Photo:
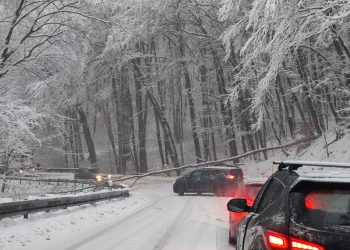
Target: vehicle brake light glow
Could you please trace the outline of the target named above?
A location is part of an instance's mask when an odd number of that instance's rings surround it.
[[[233,175],[227,175],[226,178],[228,180],[232,180],[236,177]]]
[[[309,193],[305,198],[305,207],[308,209],[313,209],[317,210],[322,208],[323,207],[322,200],[322,195],[323,197],[326,193],[327,192],[314,191],[316,192]]]
[[[294,238],[291,238],[291,246],[292,246],[291,250],[325,250],[325,248],[319,245],[306,241]]]
[[[283,236],[284,235],[279,234],[269,231],[267,231],[267,242],[269,247],[280,249],[288,249],[288,241],[287,237]]]
[[[266,232],[268,246],[272,249],[280,249],[301,250],[326,250],[323,246],[310,242],[296,238],[287,236],[270,231]]]

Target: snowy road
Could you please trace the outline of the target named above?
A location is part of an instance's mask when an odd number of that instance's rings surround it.
[[[132,191],[131,197],[127,199],[100,203],[96,206],[85,206],[85,208],[74,208],[67,211],[60,211],[50,214],[43,213],[32,216],[28,221],[18,218],[13,222],[9,219],[0,222],[1,231],[0,242],[0,249],[73,250],[88,250],[92,249],[107,250],[197,250],[209,250],[214,249],[223,250],[234,249],[227,242],[228,227],[226,207],[227,198],[219,198],[212,196],[204,196],[188,195],[181,197],[172,193],[172,180],[162,179],[154,177],[141,181]]]

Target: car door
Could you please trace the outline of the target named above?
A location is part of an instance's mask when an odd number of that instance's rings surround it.
[[[201,191],[202,187],[201,186],[201,181],[202,171],[200,170],[196,170],[191,173],[189,178],[188,181],[188,191],[193,192],[197,192]]]
[[[280,201],[284,199],[279,199],[285,188],[284,184],[277,179],[273,178],[268,182],[266,187],[261,196],[253,206],[252,211],[246,221],[246,228],[240,230],[245,230],[244,235],[242,240],[243,244],[241,248],[237,249],[256,250],[265,249],[265,233],[264,231],[266,227],[270,227],[272,223],[274,217],[280,213],[278,209],[283,202]]]
[[[243,218],[238,227],[237,236],[237,242],[236,246],[238,250],[243,249],[243,243],[245,236],[246,228],[250,220],[254,215],[253,211],[252,213],[251,211],[248,215]],[[269,184],[269,181],[267,181],[263,186],[257,196],[253,204],[252,209],[257,206],[258,201],[260,200],[263,195],[265,191],[265,190]]]
[[[202,170],[201,179],[201,187],[203,192],[213,192],[213,186],[215,179],[216,173],[217,175],[217,170],[213,169],[204,169]]]

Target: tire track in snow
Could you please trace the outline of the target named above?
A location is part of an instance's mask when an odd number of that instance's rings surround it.
[[[154,250],[162,250],[164,246],[166,246],[167,243],[170,238],[171,235],[174,231],[182,222],[182,217],[187,215],[188,214],[188,210],[189,204],[191,202],[186,202],[185,205],[179,213],[174,219],[173,222],[168,228],[157,243],[153,249]]]
[[[173,195],[168,195],[160,198],[154,201],[150,204],[144,207],[143,207],[135,212],[122,219],[117,221],[111,225],[95,233],[91,236],[89,236],[81,240],[72,246],[69,247],[64,250],[75,250],[82,247],[88,243],[93,241],[93,240],[97,239],[102,236],[106,233],[118,227],[122,227],[124,225],[122,224],[127,224],[130,219],[130,218],[134,218],[138,216],[142,216],[142,214],[148,211],[158,203],[159,203]]]

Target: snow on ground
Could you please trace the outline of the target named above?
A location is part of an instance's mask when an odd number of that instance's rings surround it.
[[[249,178],[264,177],[268,177],[277,170],[278,166],[273,164],[273,161],[295,160],[316,161],[339,162],[343,162],[347,163],[350,162],[350,147],[348,147],[350,139],[350,134],[348,131],[341,139],[335,142],[328,147],[328,155],[325,141],[325,139],[323,136],[309,143],[301,144],[285,149],[285,150],[289,155],[287,158],[281,150],[271,151],[267,154],[269,154],[269,159],[265,161],[255,161],[251,159],[247,159],[241,162],[245,165],[240,166],[244,169],[245,175]],[[326,140],[328,145],[331,142],[335,139],[335,134],[331,132],[326,133]],[[263,156],[261,153],[261,159]]]
[[[228,243],[228,213],[226,209],[227,198],[221,198],[210,195],[197,196],[193,195],[178,196],[172,192],[172,183],[175,178],[159,177],[149,177],[140,180],[131,190],[131,196],[110,201],[99,202],[95,206],[86,205],[48,213],[39,213],[29,216],[28,220],[21,217],[4,219],[0,221],[0,250],[32,249],[39,250],[96,250],[123,250],[127,249],[134,250],[140,249],[145,250],[209,250],[213,249],[222,250],[234,249]],[[307,145],[294,146],[286,150],[290,156],[286,157],[281,150],[269,152],[269,161],[263,161],[245,160],[243,167],[247,178],[268,177],[278,168],[272,164],[272,160],[307,160],[349,162],[350,154],[347,143],[350,139],[350,134],[346,134],[343,138],[328,147],[328,157],[324,138],[320,138]],[[328,133],[326,139],[329,144],[334,138],[333,133]]]
[[[80,234],[85,235],[86,231],[90,232],[102,227],[110,222],[127,215],[148,202],[147,197],[133,196],[129,198],[120,198],[109,201],[99,202],[95,205],[84,205],[75,207],[71,207],[65,210],[59,210],[47,213],[43,212],[29,215],[29,219],[23,219],[22,217],[1,219],[0,224],[0,249],[38,249],[42,246],[46,246],[41,249],[51,249],[51,241],[58,239],[63,241],[54,246],[58,249],[63,249],[62,244],[65,244],[64,239],[72,237],[79,237]]]
[[[26,220],[20,217],[0,220],[0,250],[28,249],[43,250],[71,250],[76,249],[93,250],[97,249],[101,250],[108,249],[123,250],[127,249],[134,250],[140,249],[145,250],[179,250],[207,250],[216,249],[223,250],[234,249],[228,243],[228,213],[226,209],[227,198],[220,198],[210,195],[197,196],[193,195],[178,196],[172,192],[172,186],[173,178],[159,177],[149,177],[139,181],[132,189],[130,197],[111,201],[99,202],[96,206],[86,205],[48,213],[39,213],[32,215]]]

